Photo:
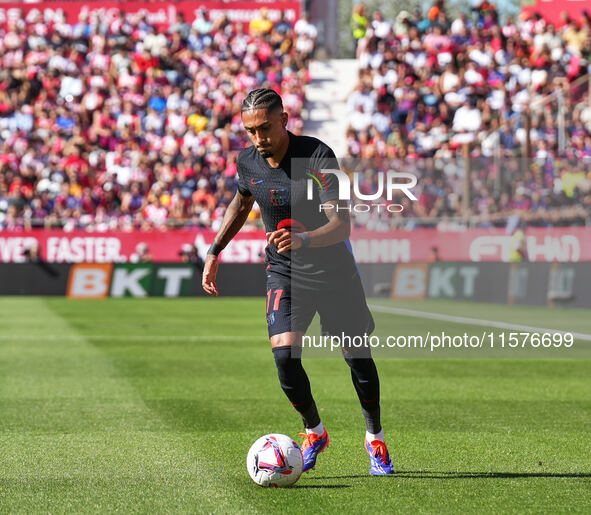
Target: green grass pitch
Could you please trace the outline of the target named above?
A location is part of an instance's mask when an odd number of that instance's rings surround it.
[[[250,443],[265,433],[278,432],[297,437],[302,422],[280,390],[266,334],[265,299],[226,298],[208,299],[119,299],[84,301],[53,298],[0,298],[0,512],[43,513],[168,512],[267,513],[514,512],[525,513],[586,512],[591,511],[591,359],[578,357],[560,359],[377,359],[381,376],[383,423],[397,474],[391,477],[369,477],[369,460],[363,448],[364,424],[346,364],[340,359],[305,359],[305,365],[332,444],[319,458],[316,470],[304,475],[292,489],[262,489],[251,482],[244,463]],[[403,304],[381,300],[384,305],[590,333],[589,312],[428,301]],[[427,328],[481,334],[483,327],[381,313],[374,314],[380,331],[423,332]]]

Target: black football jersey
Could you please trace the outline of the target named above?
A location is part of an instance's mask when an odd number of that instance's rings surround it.
[[[325,213],[319,209],[320,204],[333,200],[338,200],[338,179],[331,174],[320,176],[322,169],[338,169],[338,162],[333,151],[325,144],[316,138],[289,134],[289,146],[286,154],[277,168],[271,167],[263,156],[252,146],[241,151],[237,160],[238,188],[243,196],[254,196],[260,207],[264,224],[267,232],[272,232],[284,227],[296,232],[311,231],[326,224],[328,220]],[[266,261],[272,271],[300,279],[311,284],[342,279],[342,274],[354,275],[357,270],[349,242],[345,241],[331,246],[299,249],[278,255],[276,245],[268,245],[266,249]]]

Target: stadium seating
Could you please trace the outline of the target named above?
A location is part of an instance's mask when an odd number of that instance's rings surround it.
[[[36,227],[99,230],[165,230],[177,227],[217,228],[235,189],[236,155],[246,142],[238,111],[247,90],[264,85],[279,90],[290,115],[289,130],[301,132],[308,59],[312,52],[317,31],[303,18],[294,29],[284,18],[272,23],[263,15],[250,25],[231,25],[225,18],[212,23],[203,9],[191,25],[180,17],[163,35],[142,15],[121,15],[108,24],[92,15],[73,23],[45,24],[32,18],[8,19],[6,32],[0,38],[0,230],[22,230]],[[349,157],[403,159],[412,163],[398,165],[419,175],[418,202],[404,203],[404,217],[390,217],[386,213],[355,216],[356,225],[383,230],[398,227],[434,226],[453,229],[460,214],[474,227],[504,226],[515,214],[529,225],[550,226],[585,225],[591,209],[591,113],[587,75],[591,68],[591,21],[588,16],[553,27],[537,16],[499,23],[492,6],[450,19],[442,2],[427,11],[400,12],[394,21],[373,13],[371,26],[358,42],[359,82],[349,99],[349,126],[345,134]],[[468,214],[462,210],[462,165],[457,157],[464,143],[470,144],[470,204]],[[246,224],[260,227],[259,213],[255,210]]]
[[[300,36],[284,18],[260,30],[255,22],[252,27],[229,23],[224,17],[213,24],[203,9],[190,26],[181,15],[165,34],[157,31],[143,14],[121,14],[108,24],[95,15],[81,16],[77,24],[58,22],[46,24],[27,16],[8,20],[6,32],[0,38],[2,69],[0,73],[0,230],[22,230],[36,227],[99,230],[166,229],[179,226],[216,228],[235,190],[236,156],[247,139],[240,125],[240,104],[250,89],[263,86],[274,88],[282,94],[290,117],[288,128],[298,134],[303,124],[301,114],[311,35],[305,30]]]
[[[349,126],[347,133],[348,155],[357,158],[382,158],[411,160],[410,169],[420,177],[417,187],[419,200],[405,206],[403,219],[375,215],[369,221],[367,215],[356,216],[358,224],[386,230],[394,226],[436,225],[441,228],[449,227],[448,218],[466,215],[472,227],[504,226],[513,214],[530,225],[547,226],[584,225],[591,212],[591,109],[587,75],[591,69],[591,18],[586,14],[579,20],[565,19],[563,26],[553,27],[538,15],[500,22],[491,3],[469,16],[448,17],[443,2],[436,2],[433,8],[424,13],[418,10],[412,14],[402,11],[394,21],[383,20],[379,13],[373,13],[373,22],[356,48],[360,71],[358,84],[348,100]],[[466,142],[470,145],[470,206],[468,214],[461,211],[463,165],[456,160]],[[531,125],[530,142],[526,141],[526,113],[529,108]],[[560,126],[562,108],[564,126]]]

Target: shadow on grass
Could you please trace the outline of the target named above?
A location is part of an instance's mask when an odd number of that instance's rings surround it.
[[[591,473],[546,473],[542,472],[538,473],[485,472],[451,472],[429,471],[400,471],[388,476],[371,476],[368,474],[333,476],[312,476],[308,479],[320,480],[341,479],[354,479],[371,477],[384,478],[434,479],[478,479],[529,478],[591,478]]]
[[[319,489],[331,489],[346,488],[350,488],[350,485],[296,485],[292,488],[298,488],[302,489],[306,488]],[[323,479],[337,479],[336,477],[332,478],[327,477]]]

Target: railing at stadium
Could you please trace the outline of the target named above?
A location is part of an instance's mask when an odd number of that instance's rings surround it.
[[[541,109],[548,104],[556,100],[558,105],[558,110],[559,150],[562,155],[566,149],[566,131],[565,116],[566,112],[565,107],[565,96],[574,92],[571,96],[576,97],[578,92],[576,90],[581,86],[587,85],[587,103],[591,107],[591,74],[587,74],[578,78],[567,86],[569,87],[565,89],[560,88],[556,89],[546,96],[540,99],[533,101],[529,109],[524,109],[525,127],[531,127],[531,117],[532,111]],[[531,143],[529,130],[526,130],[525,155],[530,157],[531,153]]]

